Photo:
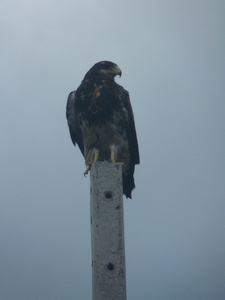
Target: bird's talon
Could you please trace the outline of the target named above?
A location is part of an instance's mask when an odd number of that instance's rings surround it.
[[[90,172],[91,166],[92,165],[88,165],[88,166],[85,171],[84,173],[84,177],[86,177],[86,175],[88,175],[89,170]]]

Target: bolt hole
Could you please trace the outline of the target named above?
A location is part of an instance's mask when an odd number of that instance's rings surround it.
[[[105,193],[105,197],[108,199],[112,198],[112,192],[110,191],[106,191]]]
[[[108,269],[108,270],[112,271],[114,269],[114,265],[112,263],[108,263],[107,267]]]

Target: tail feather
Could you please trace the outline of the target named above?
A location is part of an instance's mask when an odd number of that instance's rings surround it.
[[[129,176],[123,176],[123,193],[125,194],[126,198],[128,198],[132,199],[132,194],[131,196],[132,191],[135,187],[134,179],[133,175]]]

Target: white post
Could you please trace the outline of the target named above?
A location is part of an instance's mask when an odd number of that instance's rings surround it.
[[[121,164],[105,162],[97,162],[91,165],[90,179],[91,177],[91,195],[90,199],[91,215],[91,233],[92,255],[92,300],[126,300],[126,284],[125,261],[124,229],[123,206],[122,173],[122,168]]]

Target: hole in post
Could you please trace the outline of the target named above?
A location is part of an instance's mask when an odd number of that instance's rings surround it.
[[[107,191],[104,193],[106,198],[109,199],[113,198],[112,197],[112,192],[111,191]]]
[[[112,263],[108,263],[107,267],[108,269],[108,270],[112,271],[114,269],[114,265]]]

